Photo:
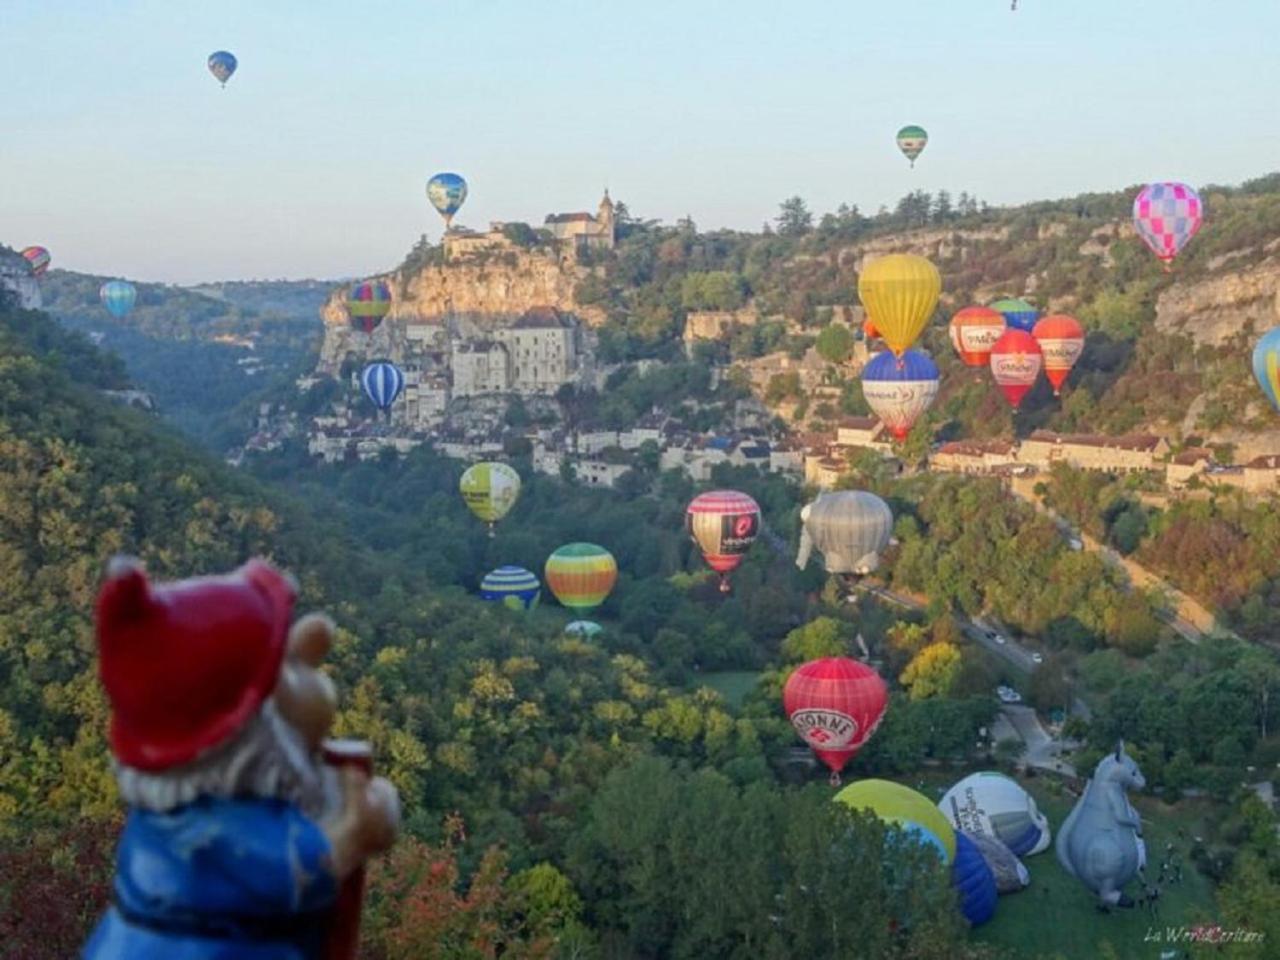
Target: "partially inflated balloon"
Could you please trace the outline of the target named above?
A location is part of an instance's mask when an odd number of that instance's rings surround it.
[[[915,342],[934,312],[941,290],[941,278],[935,266],[925,258],[909,254],[893,254],[870,261],[863,268],[858,281],[859,297],[880,336],[895,355],[900,356]]]
[[[466,182],[459,174],[445,172],[434,175],[427,183],[426,191],[429,201],[445,220],[446,226],[450,225],[453,217],[465,201],[468,191]]]
[[[831,771],[832,784],[838,784],[840,771],[874,733],[882,719],[887,705],[887,687],[874,669],[858,661],[842,657],[829,657],[808,662],[799,667],[788,677],[783,690],[784,711],[797,733]]]
[[[956,849],[955,832],[951,825],[934,804],[926,797],[916,791],[895,782],[876,779],[866,779],[850,784],[835,795],[834,800],[856,810],[869,811],[888,824],[901,828],[907,834],[934,847],[947,865],[953,861]]]
[[[994,301],[989,307],[1001,314],[1009,328],[1031,332],[1039,316],[1039,312],[1036,307],[1025,300],[1020,298],[1009,298]]]
[[[815,546],[821,553],[827,573],[864,575],[878,568],[879,553],[887,547],[891,539],[894,520],[888,503],[871,492],[845,490],[822,493],[801,511],[802,531],[796,566],[804,569],[807,565],[811,551]]]
[[[1039,811],[1033,797],[1014,780],[1000,773],[987,771],[972,774],[959,781],[946,792],[938,806],[956,829],[972,834],[989,836],[1000,841],[1019,857],[1040,852],[1048,848],[1050,841],[1050,826],[1046,817]]]
[[[480,591],[482,599],[499,602],[512,609],[519,610],[530,610],[537,606],[540,596],[540,585],[535,575],[521,567],[508,565],[496,569],[485,576],[482,581]]]
[[[387,284],[381,281],[365,281],[354,286],[347,297],[347,310],[354,327],[367,334],[377,328],[388,313],[391,306],[391,292]]]
[[[1147,245],[1165,265],[1172,261],[1198,231],[1203,223],[1203,204],[1197,192],[1187,184],[1172,182],[1151,183],[1142,189],[1134,200],[1133,217],[1136,230]]]
[[[21,254],[30,266],[33,274],[37,277],[42,276],[47,270],[51,261],[51,257],[48,250],[41,246],[31,246],[22,250]]]
[[[566,625],[564,632],[567,635],[580,637],[584,639],[590,639],[603,633],[604,629],[600,624],[593,621],[585,620],[575,620]]]
[[[234,55],[226,51],[217,51],[209,56],[207,63],[209,70],[224,87],[237,68],[238,62]]]
[[[489,524],[491,528],[508,513],[518,499],[521,488],[521,479],[515,469],[506,464],[494,462],[481,462],[468,467],[460,479],[460,492],[469,509],[480,519]]]
[[[1033,330],[1033,335],[1041,348],[1044,370],[1056,396],[1060,394],[1061,387],[1083,351],[1085,339],[1084,330],[1076,319],[1067,315],[1057,314],[1045,317],[1037,322]]]
[[[998,893],[995,877],[978,846],[962,832],[955,831],[956,849],[955,858],[951,866],[952,886],[956,893],[961,912],[970,925],[975,926],[985,923],[991,919],[996,909]]]
[[[899,359],[887,352],[878,353],[864,368],[861,379],[864,397],[871,409],[897,440],[903,440],[919,418],[931,405],[938,391],[939,371],[930,358],[914,350],[907,350]]]
[[[1253,352],[1252,362],[1254,375],[1260,387],[1274,408],[1280,413],[1280,326],[1269,331],[1258,341]]]
[[[954,313],[950,323],[950,334],[953,347],[964,364],[973,367],[988,366],[992,346],[1006,330],[1006,322],[1003,315],[991,307],[971,306]]]
[[[1042,366],[1043,359],[1039,345],[1031,334],[1019,329],[1009,329],[993,346],[990,358],[990,367],[995,381],[1013,408],[1017,410],[1026,394],[1034,384]]]
[[[369,364],[361,374],[361,383],[366,394],[378,410],[385,411],[391,407],[403,388],[405,380],[404,375],[397,366],[390,362],[383,361]]]
[[[686,513],[686,528],[695,544],[700,548],[708,565],[720,575],[722,592],[729,592],[728,574],[738,567],[758,535],[760,524],[760,507],[748,494],[730,490],[717,490],[698,495],[688,505]]]
[[[927,144],[928,140],[927,132],[920,126],[910,125],[900,129],[897,134],[896,141],[899,149],[907,158],[912,166]]]
[[[137,298],[137,291],[133,284],[120,280],[112,280],[103,284],[100,289],[100,299],[108,311],[116,318],[123,318],[133,309]]]
[[[602,547],[588,543],[572,543],[558,548],[547,560],[544,571],[545,581],[552,592],[563,606],[584,613],[601,605],[612,590],[617,580],[618,568],[613,555]]]

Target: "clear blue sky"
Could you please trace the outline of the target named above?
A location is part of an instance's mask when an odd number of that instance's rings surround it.
[[[441,225],[424,200],[423,183],[432,172],[455,169],[472,184],[459,222],[481,228],[492,218],[540,223],[548,212],[593,209],[605,184],[637,214],[670,221],[689,213],[701,227],[759,228],[786,196],[798,193],[819,213],[847,200],[871,212],[914,188],[968,190],[997,205],[1155,180],[1232,183],[1279,168],[1280,4],[1274,0],[1021,0],[1015,14],[1006,0],[218,0],[0,0],[0,243],[49,246],[59,267],[163,281],[357,275],[393,267],[422,232],[438,237]],[[893,134],[907,122],[926,126],[932,141],[913,172],[893,147]],[[205,70],[206,55],[221,47],[237,54],[241,67],[224,92]]]

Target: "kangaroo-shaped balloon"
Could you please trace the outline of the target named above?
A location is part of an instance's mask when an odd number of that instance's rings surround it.
[[[1122,740],[1114,751],[1099,762],[1081,797],[1058,832],[1056,842],[1057,858],[1064,869],[1079,880],[1097,896],[1102,908],[1133,905],[1122,893],[1123,888],[1145,865],[1145,851],[1140,817],[1127,798],[1127,789],[1144,789],[1145,780],[1134,760],[1125,754]]]

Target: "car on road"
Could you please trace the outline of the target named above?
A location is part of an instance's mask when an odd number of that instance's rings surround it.
[[[1031,654],[1031,658],[1034,663],[1039,664],[1043,663],[1043,655],[1038,652],[1034,652]]]
[[[1083,548],[1083,543],[1078,537],[1068,537],[1068,546],[1073,551],[1081,551]]]
[[[1001,644],[1002,645],[1007,643],[1006,639],[1002,634],[992,632],[991,636],[997,644]]]
[[[1004,703],[1009,704],[1020,703],[1022,699],[1021,695],[1015,690],[1005,685],[997,686],[996,692],[999,699]]]

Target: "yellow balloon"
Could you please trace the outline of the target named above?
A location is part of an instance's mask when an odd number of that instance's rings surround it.
[[[834,800],[856,810],[867,810],[890,825],[898,826],[917,839],[938,849],[944,863],[950,863],[955,855],[955,834],[951,823],[932,801],[918,792],[895,782],[877,779],[867,779],[850,784],[835,795]]]
[[[507,514],[518,498],[521,487],[520,475],[511,467],[503,463],[483,462],[469,466],[460,479],[460,491],[467,505],[478,518],[492,525]]]
[[[936,267],[924,257],[907,254],[893,254],[870,261],[861,272],[858,283],[859,296],[873,324],[886,344],[896,356],[901,356],[917,339],[933,314],[941,291],[941,277]]]

